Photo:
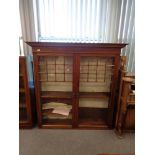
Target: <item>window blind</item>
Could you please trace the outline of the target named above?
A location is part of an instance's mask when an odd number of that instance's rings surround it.
[[[74,0],[36,0],[37,19],[38,29],[38,35],[39,41],[65,42],[79,42],[102,43],[107,42],[112,43],[116,43],[120,42],[130,44],[122,50],[122,55],[127,56],[127,70],[134,73],[135,69],[134,68],[135,62],[134,53],[135,41],[134,37],[135,33],[134,21],[135,13],[135,1],[133,0]]]

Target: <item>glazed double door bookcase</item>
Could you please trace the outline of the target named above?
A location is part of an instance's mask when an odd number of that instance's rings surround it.
[[[116,94],[120,53],[121,48],[127,44],[92,44],[60,43],[30,42],[26,42],[32,47],[34,63],[35,86],[37,107],[38,121],[39,127],[44,128],[97,128],[99,129],[112,127],[114,114],[114,108],[115,104]]]

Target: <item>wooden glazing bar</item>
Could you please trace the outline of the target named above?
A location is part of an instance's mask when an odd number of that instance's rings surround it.
[[[105,70],[104,77],[104,81],[105,83],[106,73],[106,63],[105,66]]]
[[[55,76],[55,81],[57,81],[56,76],[57,72],[56,74],[56,57],[54,57],[55,63],[54,62],[55,68],[55,74],[54,72]]]
[[[46,79],[48,82],[48,69],[47,58],[45,59],[46,67]]]
[[[64,82],[66,82],[65,77],[65,56],[64,59]]]
[[[97,61],[96,72],[96,82],[98,82],[97,76],[98,64],[98,59],[97,57]]]
[[[89,79],[89,64],[90,66],[89,62],[89,58],[88,61],[88,67],[87,78],[87,82],[89,81],[88,77]]]

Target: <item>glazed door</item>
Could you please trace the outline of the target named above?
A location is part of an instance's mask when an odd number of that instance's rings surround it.
[[[26,64],[26,60],[24,56],[20,56],[19,59],[19,119],[20,123],[27,123],[31,120],[31,116],[30,115],[31,113],[30,108],[30,102],[29,104],[30,98],[29,93],[28,82],[27,75]]]
[[[79,91],[78,112],[78,123],[79,127],[90,128],[104,128],[108,125],[107,124],[108,111],[111,104],[112,87],[114,74],[114,57],[110,56],[89,56],[81,55],[80,58],[80,67],[79,74],[80,72],[79,83]]]
[[[38,90],[40,115],[41,115],[40,120],[42,125],[46,126],[61,127],[66,127],[71,128],[73,123],[73,101],[73,56],[71,55],[53,55],[51,54],[46,56],[45,55],[41,56],[38,56],[37,70],[38,76],[37,74],[39,90],[38,88]]]

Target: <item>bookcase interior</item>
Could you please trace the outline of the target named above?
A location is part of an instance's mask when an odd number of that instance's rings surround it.
[[[58,124],[72,125],[72,83],[73,65],[73,61],[72,57],[56,56],[51,56],[49,57],[40,57],[39,60],[39,64],[38,68],[39,70],[38,74],[39,74],[41,100],[42,114],[42,120],[44,124],[53,124],[60,125]],[[55,113],[55,111],[67,112],[67,113],[63,115],[61,114]]]
[[[72,87],[73,79],[73,57],[67,56],[43,56],[39,58],[38,70],[38,74],[40,85],[41,102],[42,114],[42,120],[44,124],[67,124],[71,125],[72,121],[72,91],[73,85]],[[86,123],[91,122],[95,124],[103,124],[104,120],[104,116],[106,116],[106,111],[108,107],[111,89],[111,84],[114,66],[112,57],[80,57],[80,81],[79,90],[80,94],[79,101],[79,125],[80,123],[84,124],[84,120],[86,120]],[[55,109],[66,110],[70,110],[67,116],[55,113],[54,114]]]
[[[89,124],[96,125],[100,125],[105,124],[107,110],[109,102],[111,89],[111,85],[113,72],[114,65],[113,62],[114,62],[112,57],[97,57],[91,56],[93,57],[81,57],[80,60],[80,83],[79,90],[80,94],[79,103],[79,124],[85,125]]]

